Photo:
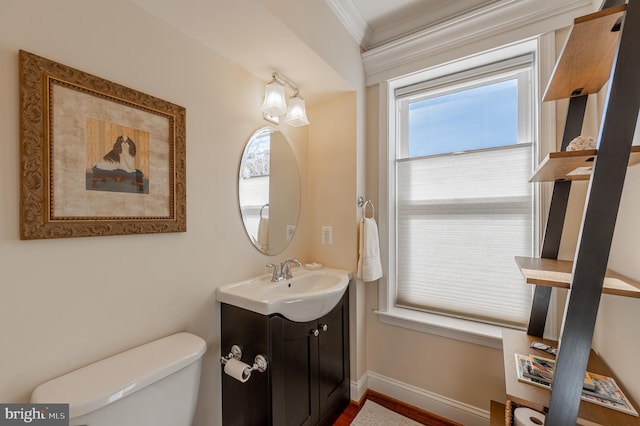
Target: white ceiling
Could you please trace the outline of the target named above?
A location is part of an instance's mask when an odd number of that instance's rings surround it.
[[[298,85],[302,95],[309,105],[334,93],[349,90],[343,79],[266,7],[264,0],[130,0],[161,20],[171,25],[208,48],[235,63],[260,79],[269,81],[273,71],[279,71]]]
[[[335,93],[349,91],[346,82],[267,7],[265,0],[130,0],[140,7],[265,81],[270,80],[272,70],[278,70],[299,85],[303,97],[311,104]],[[366,50],[496,1],[492,0],[325,0],[325,2],[360,45]],[[287,0],[294,2],[302,0]]]

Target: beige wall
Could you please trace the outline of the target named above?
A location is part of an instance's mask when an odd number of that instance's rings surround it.
[[[259,253],[247,239],[238,210],[236,190],[238,168],[244,144],[257,128],[266,124],[259,109],[265,83],[125,1],[91,2],[76,0],[31,0],[3,3],[0,21],[0,166],[0,328],[0,402],[27,402],[35,385],[99,359],[171,333],[186,330],[202,336],[207,342],[196,425],[220,425],[219,308],[214,296],[215,288],[228,282],[267,272],[263,265],[275,259]],[[23,49],[183,106],[187,112],[187,210],[188,232],[184,233],[25,241],[19,241],[19,224],[18,49]],[[308,128],[282,127],[299,161],[303,194],[307,192]],[[307,235],[307,208],[303,197],[302,214],[293,244],[276,259],[293,256],[308,262]]]
[[[310,254],[314,261],[328,265],[354,271],[357,262],[356,219],[355,149],[356,131],[355,94],[344,94],[315,106],[310,111],[310,120],[320,124],[310,127],[309,134],[308,194],[309,218],[309,235],[308,239]],[[333,245],[323,244],[321,237],[322,226],[331,226],[333,230]]]
[[[378,305],[378,285],[370,285],[367,295],[368,324],[367,329],[367,358],[369,370],[387,377],[461,403],[482,409],[488,410],[490,400],[503,401],[505,396],[503,356],[500,350],[394,326],[382,324],[374,312]]]
[[[358,248],[357,243],[357,217],[359,210],[356,203],[357,195],[357,170],[356,163],[358,134],[356,109],[357,97],[356,93],[349,93],[335,97],[312,108],[309,119],[321,124],[310,128],[309,139],[309,189],[308,194],[309,216],[309,247],[311,260],[325,265],[329,265],[356,272]],[[361,281],[354,279],[350,286],[350,324],[351,376],[352,380],[357,380],[366,372],[365,323],[364,298],[365,290]],[[322,244],[322,226],[331,226],[333,230],[333,245]]]

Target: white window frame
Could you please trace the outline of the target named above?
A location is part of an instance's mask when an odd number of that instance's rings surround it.
[[[547,35],[528,40],[445,64],[406,76],[384,82],[379,84],[380,120],[380,168],[379,172],[380,236],[383,267],[386,273],[379,283],[379,306],[376,312],[381,322],[388,324],[495,348],[502,349],[502,327],[454,317],[408,309],[395,306],[395,222],[395,167],[398,132],[396,125],[396,103],[395,94],[397,89],[441,78],[501,61],[533,53],[533,79],[539,83],[534,85],[534,96],[537,106],[534,116],[532,133],[538,142],[538,149],[534,156],[535,164],[546,152],[555,151],[555,109],[541,104],[541,83],[547,81],[555,61],[555,41],[552,33]],[[534,185],[534,190],[540,201],[535,207],[537,220],[534,224],[536,246],[534,250],[538,252],[546,218],[541,213],[547,210],[551,190],[545,186]],[[555,311],[555,291],[548,315],[546,336],[555,338],[553,330],[557,329]]]

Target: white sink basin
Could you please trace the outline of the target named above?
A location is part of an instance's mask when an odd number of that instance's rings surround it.
[[[217,301],[240,307],[263,315],[280,314],[293,321],[304,322],[317,319],[331,311],[338,303],[346,290],[351,277],[351,273],[343,270],[325,268],[317,270],[308,270],[301,268],[293,268],[293,278],[277,282],[271,282],[271,273],[261,276],[230,284],[217,288]]]

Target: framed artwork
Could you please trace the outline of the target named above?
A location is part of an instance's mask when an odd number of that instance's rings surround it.
[[[20,75],[21,239],[36,239],[186,231],[186,161],[185,108],[24,51],[19,51]]]

